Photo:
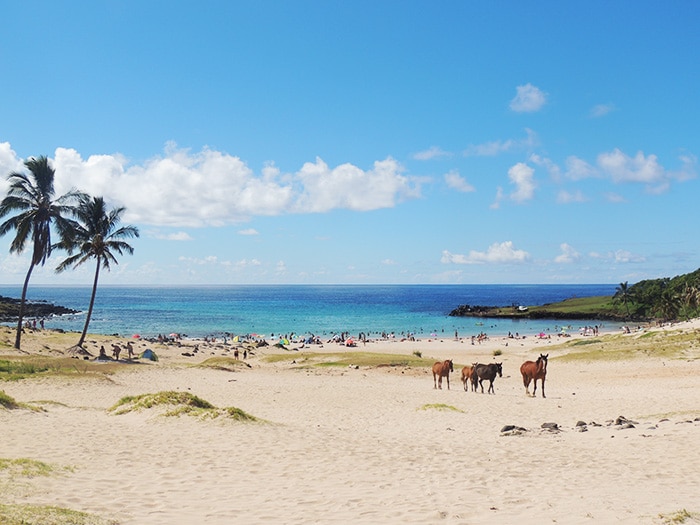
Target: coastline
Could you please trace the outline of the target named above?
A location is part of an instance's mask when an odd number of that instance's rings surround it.
[[[472,523],[556,521],[562,523],[659,523],[683,509],[697,517],[700,486],[700,458],[691,452],[700,432],[700,350],[691,341],[678,354],[616,353],[621,344],[632,350],[652,339],[657,346],[680,333],[698,339],[700,319],[628,334],[606,334],[596,338],[572,334],[567,340],[531,338],[514,341],[495,335],[480,344],[446,337],[370,342],[353,348],[326,343],[289,351],[271,345],[258,349],[241,364],[226,370],[200,366],[209,358],[230,359],[234,345],[193,339],[170,345],[135,341],[137,351],[153,347],[160,361],[105,363],[106,375],[80,372],[82,359],[73,360],[77,370],[73,377],[53,376],[1,383],[0,388],[19,402],[39,405],[43,411],[0,409],[4,458],[28,458],[59,466],[56,475],[2,480],[5,488],[0,504],[37,504],[73,508],[124,525],[141,524],[259,522]],[[260,419],[253,423],[188,416],[165,417],[156,408],[118,415],[109,411],[122,397],[164,391],[191,393],[221,408],[234,406]],[[337,352],[360,356],[365,353],[413,356],[415,351],[432,360],[454,359],[450,389],[435,390],[429,367],[393,366],[311,366],[313,354],[322,362]],[[495,395],[463,391],[457,366],[498,360],[503,363],[503,377],[495,380]],[[36,332],[23,336],[24,350],[35,356],[59,356],[77,340],[77,333]],[[521,362],[542,353],[550,354],[545,397],[526,397],[518,369]],[[12,329],[0,328],[0,359],[26,357],[11,348]],[[90,351],[114,343],[125,344],[134,339],[90,335],[87,340]],[[597,344],[613,357],[578,360],[571,355]],[[506,424],[524,429],[520,434],[500,432]],[[615,423],[621,416],[634,423],[629,429]],[[541,428],[543,423],[557,423],[556,431]]]

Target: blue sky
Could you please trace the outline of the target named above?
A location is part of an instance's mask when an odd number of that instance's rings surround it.
[[[124,222],[138,226],[142,236],[132,242],[136,252],[100,278],[102,284],[457,283],[616,283],[683,274],[700,268],[698,156],[700,152],[700,71],[698,64],[700,4],[695,2],[317,1],[42,1],[4,2],[0,42],[0,195],[6,194],[6,176],[31,156],[48,155],[56,171],[57,193],[76,187],[128,209]],[[92,266],[55,276],[53,269],[64,254],[57,253],[31,277],[34,284],[91,284]],[[10,255],[10,235],[0,239],[0,284],[22,283],[30,254]]]

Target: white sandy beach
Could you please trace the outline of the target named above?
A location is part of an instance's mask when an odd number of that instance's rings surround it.
[[[395,367],[299,368],[299,362],[267,363],[263,356],[278,349],[261,349],[237,372],[191,367],[191,363],[226,353],[213,344],[193,358],[183,357],[181,348],[154,346],[161,359],[158,363],[126,364],[107,379],[51,377],[1,383],[0,388],[19,402],[42,402],[45,412],[0,409],[0,458],[29,458],[72,469],[55,475],[5,482],[1,503],[53,505],[88,512],[121,524],[260,523],[659,523],[685,509],[695,521],[700,510],[700,336],[683,358],[642,357],[619,360],[564,361],[557,341],[491,339],[480,346],[444,338],[409,342],[374,342],[351,350],[409,355],[416,350],[436,360],[452,358],[457,363],[502,361],[504,374],[495,380],[495,396],[463,391],[457,367],[451,377],[451,389],[435,390],[430,370]],[[185,415],[165,418],[152,409],[117,416],[107,410],[124,396],[173,390],[190,392],[220,407],[235,406],[267,422],[245,423],[225,419],[203,420]],[[545,398],[526,397],[518,368],[525,359],[535,359],[542,352],[550,354]],[[621,415],[634,422],[634,428],[623,428],[610,423]],[[527,429],[516,436],[500,433],[505,424]],[[670,329],[700,332],[697,320]],[[317,351],[340,352],[349,349],[327,343]],[[544,422],[558,423],[559,433],[541,429]],[[576,430],[579,420],[588,423],[586,432]],[[0,354],[14,354],[4,346]]]

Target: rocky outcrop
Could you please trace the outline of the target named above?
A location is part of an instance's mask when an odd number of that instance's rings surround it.
[[[56,305],[43,301],[26,301],[24,308],[23,318],[46,318],[57,315],[74,314],[78,311],[65,307]],[[0,296],[0,322],[8,322],[17,321],[19,313],[20,299],[17,299]]]

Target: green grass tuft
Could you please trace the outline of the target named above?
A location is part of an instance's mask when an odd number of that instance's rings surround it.
[[[3,391],[0,391],[0,406],[1,406],[7,409],[16,409],[20,407],[20,404],[13,398],[7,394]]]
[[[10,459],[0,458],[0,471],[7,473],[11,475],[15,475],[26,477],[51,476],[55,471],[55,467],[49,464],[39,461],[26,458]]]
[[[442,411],[452,411],[462,413],[464,413],[464,411],[453,406],[440,403],[435,403],[433,404],[426,404],[420,407],[419,410],[430,410],[432,409]]]
[[[167,407],[163,415],[167,417],[174,417],[182,415],[187,415],[197,417],[201,419],[214,419],[220,417],[227,417],[234,420],[251,422],[260,420],[236,407],[218,408],[207,401],[187,392],[164,391],[153,394],[144,394],[137,396],[128,396],[121,399],[112,407],[108,410],[116,415],[120,415],[135,411],[160,407]]]
[[[4,525],[118,525],[117,521],[104,519],[98,516],[65,508],[49,506],[33,505],[8,505],[0,504],[0,522]]]

